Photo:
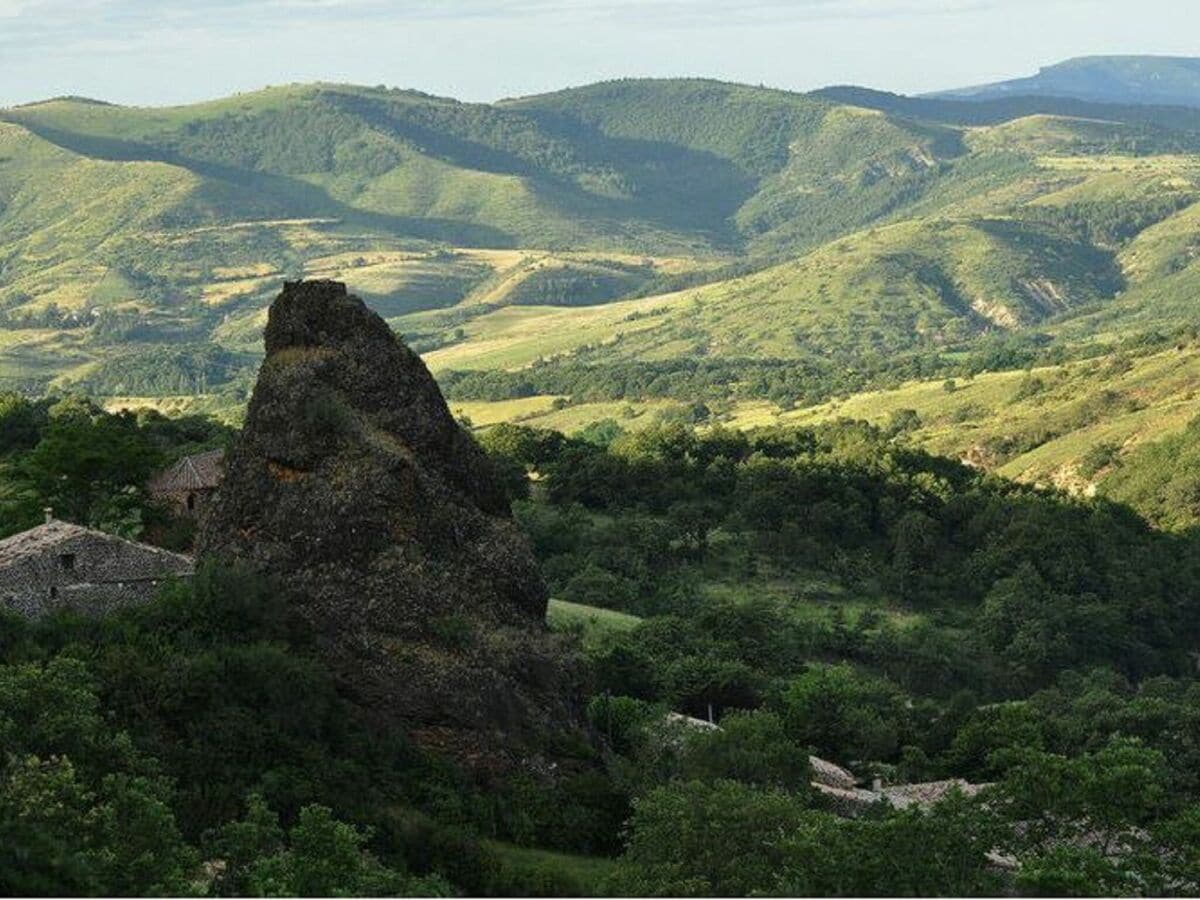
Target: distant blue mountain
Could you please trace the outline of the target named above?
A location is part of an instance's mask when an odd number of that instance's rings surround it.
[[[1164,105],[1200,107],[1200,58],[1153,56],[1090,56],[1073,59],[1041,69],[1038,74],[1030,77],[934,93],[928,97],[967,100],[991,100],[1022,96],[1063,97],[1098,103]]]

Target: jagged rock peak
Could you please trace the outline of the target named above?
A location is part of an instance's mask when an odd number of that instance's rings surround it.
[[[284,289],[270,307],[264,338],[268,362],[282,353],[285,359],[325,356],[335,363],[323,372],[330,382],[352,399],[354,407],[371,416],[378,427],[401,438],[429,462],[443,469],[481,508],[494,514],[509,515],[508,505],[480,450],[453,418],[434,379],[418,355],[397,338],[385,321],[337,281],[316,280],[285,283]]]
[[[248,562],[276,578],[318,635],[319,642],[345,686],[371,715],[403,720],[419,735],[440,735],[433,742],[473,758],[522,734],[572,727],[577,720],[569,655],[545,627],[546,589],[529,546],[512,521],[506,497],[486,455],[453,418],[427,367],[363,302],[334,281],[290,282],[271,306],[265,336],[266,352],[241,435],[228,457],[225,480],[200,526],[200,554]]]

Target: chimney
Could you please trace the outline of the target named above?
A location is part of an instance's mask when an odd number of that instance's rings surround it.
[[[53,507],[47,507],[42,511],[44,512],[45,524],[50,524],[53,519]]]

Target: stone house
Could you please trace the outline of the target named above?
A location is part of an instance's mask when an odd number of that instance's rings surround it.
[[[185,457],[153,478],[147,486],[151,497],[172,505],[177,513],[191,517],[198,516],[222,482],[224,475],[224,461],[225,451],[219,449]]]
[[[60,610],[70,610],[92,615],[101,615],[120,607],[150,600],[164,581],[193,575],[193,562],[188,557],[53,519],[48,511],[46,524],[0,541],[0,606],[33,619]]]

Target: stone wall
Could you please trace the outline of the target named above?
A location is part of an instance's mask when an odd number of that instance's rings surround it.
[[[94,532],[86,532],[15,560],[0,570],[0,605],[29,617],[36,617],[67,609],[91,615],[101,615],[119,607],[151,600],[162,584],[173,577],[186,577],[192,574],[192,563],[186,557]]]
[[[180,516],[198,519],[209,506],[216,491],[214,487],[165,491],[161,491],[155,496],[160,502],[170,507],[172,512]]]

